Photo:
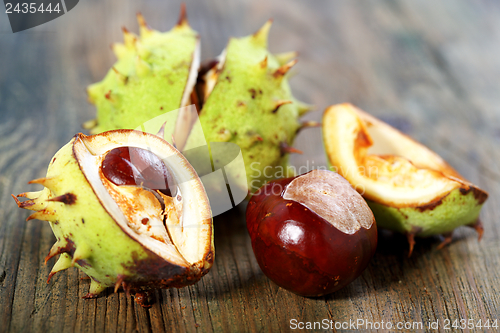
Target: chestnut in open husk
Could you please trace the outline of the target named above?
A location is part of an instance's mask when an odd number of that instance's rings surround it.
[[[270,279],[280,286],[302,296],[322,296],[341,289],[359,276],[367,266],[375,252],[377,243],[377,232],[375,220],[372,212],[360,194],[340,175],[331,171],[314,170],[297,177],[272,181],[260,188],[253,196],[248,205],[246,213],[247,226],[256,258],[261,269]]]

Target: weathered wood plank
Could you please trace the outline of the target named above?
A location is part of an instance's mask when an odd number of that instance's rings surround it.
[[[48,285],[46,279],[55,259],[44,266],[43,261],[54,240],[49,225],[39,221],[23,221],[30,213],[17,209],[9,195],[32,189],[26,182],[42,176],[52,155],[80,129],[80,124],[94,116],[96,110],[86,102],[85,86],[101,79],[115,60],[108,45],[121,39],[121,25],[136,31],[135,13],[140,10],[152,26],[161,30],[170,29],[178,14],[179,3],[159,1],[81,1],[68,15],[23,33],[11,34],[6,20],[0,20],[0,192],[0,332],[84,332],[90,331],[143,332],[290,331],[290,320],[307,321],[333,320],[340,323],[354,320],[428,323],[448,319],[500,320],[500,250],[498,218],[500,214],[500,126],[500,3],[493,1],[444,0],[440,1],[284,1],[186,1],[190,23],[201,34],[203,59],[219,55],[230,36],[242,36],[254,31],[270,17],[275,18],[269,45],[274,53],[297,49],[301,56],[291,84],[298,98],[315,104],[320,111],[306,115],[307,119],[321,120],[321,111],[329,104],[349,101],[393,124],[438,152],[467,178],[489,191],[490,197],[481,215],[486,231],[483,240],[478,244],[475,232],[464,227],[456,231],[454,243],[439,252],[437,248],[439,238],[419,240],[412,257],[407,259],[407,245],[404,237],[386,232],[380,233],[377,254],[361,277],[340,292],[317,299],[302,298],[277,287],[262,274],[253,255],[244,220],[245,204],[215,219],[216,262],[211,272],[198,283],[187,288],[157,291],[155,304],[148,310],[137,307],[123,292],[106,291],[106,296],[93,300],[81,300],[88,290],[89,282],[75,269],[59,272]],[[298,135],[296,146],[306,153],[292,158],[292,163],[303,171],[326,164],[319,130],[309,129]]]

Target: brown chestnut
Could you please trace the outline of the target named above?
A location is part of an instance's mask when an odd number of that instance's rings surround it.
[[[161,159],[150,151],[140,148],[123,146],[110,150],[106,155],[102,162],[102,171],[104,176],[110,181],[116,185],[136,185],[159,191],[168,196],[175,196],[175,186],[173,178],[170,172]],[[173,194],[170,186],[174,188]]]
[[[260,188],[253,196],[248,205],[246,213],[247,226],[256,258],[261,269],[270,279],[280,286],[302,296],[320,296],[339,290],[358,277],[367,266],[375,252],[377,243],[377,232],[375,220],[372,212],[360,194],[340,174],[323,170],[314,170],[297,177],[272,181]]]

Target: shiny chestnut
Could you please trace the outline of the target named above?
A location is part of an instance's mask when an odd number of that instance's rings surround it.
[[[136,185],[153,190],[159,190],[164,194],[170,196],[175,196],[175,184],[171,173],[167,168],[161,159],[150,151],[140,148],[123,146],[110,150],[106,155],[102,162],[102,171],[104,176],[115,185]],[[170,187],[174,188],[173,194]]]
[[[375,252],[377,243],[377,232],[375,220],[372,212],[362,197],[343,177],[336,173],[322,170],[314,170],[297,177],[272,181],[260,188],[253,196],[248,205],[246,213],[247,226],[256,258],[261,269],[270,279],[280,286],[302,296],[321,296],[341,289],[359,276],[367,266]]]

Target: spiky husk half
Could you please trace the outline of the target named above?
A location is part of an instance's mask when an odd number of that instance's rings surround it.
[[[198,177],[181,154],[162,139],[149,134],[125,130],[105,132],[98,136],[87,136],[79,134],[57,152],[50,162],[46,177],[31,181],[30,184],[40,184],[44,186],[43,190],[36,192],[28,192],[13,196],[19,207],[35,211],[27,220],[35,219],[48,221],[57,240],[45,259],[45,263],[53,257],[60,255],[49,276],[47,283],[54,274],[70,267],[78,267],[92,279],[89,292],[84,298],[96,298],[106,287],[114,287],[116,292],[121,286],[128,293],[135,293],[157,288],[182,287],[196,282],[210,269],[214,258],[210,211],[209,204]],[[103,200],[103,191],[99,192],[98,187],[103,187],[82,170],[88,170],[90,163],[85,154],[92,154],[92,147],[99,147],[104,145],[115,146],[124,140],[127,146],[145,147],[151,143],[159,151],[174,158],[177,165],[182,165],[183,172],[191,177],[183,186],[192,186],[193,199],[197,204],[187,203],[194,207],[205,207],[201,215],[197,216],[207,239],[193,240],[200,245],[200,253],[204,253],[200,261],[183,263],[169,261],[163,252],[145,246],[140,241],[140,237],[117,218],[121,214],[112,202]],[[27,198],[21,202],[18,197]]]
[[[199,65],[199,36],[188,24],[184,11],[182,11],[179,21],[169,32],[162,33],[148,27],[142,15],[138,13],[138,19],[140,27],[140,37],[123,28],[124,42],[113,44],[113,50],[118,60],[109,71],[102,81],[88,87],[87,91],[90,102],[96,105],[97,111],[97,120],[86,123],[84,127],[90,129],[92,133],[100,133],[104,131],[118,129],[135,129],[149,120],[168,111],[175,110],[190,104],[190,96],[196,81],[197,72]]]
[[[288,72],[297,62],[294,52],[277,56],[269,52],[267,46],[268,35],[272,21],[268,21],[263,27],[254,34],[243,38],[231,38],[224,52],[219,58],[219,63],[205,75],[205,82],[216,81],[204,90],[203,105],[200,115],[200,119],[208,142],[233,142],[241,148],[245,162],[247,179],[252,192],[261,187],[264,182],[276,178],[289,176],[287,172],[288,156],[290,152],[301,152],[290,147],[298,131],[303,125],[298,119],[311,108],[293,98],[287,76]]]
[[[424,237],[435,235],[444,235],[444,240],[441,247],[451,242],[452,231],[461,226],[470,226],[477,230],[481,239],[483,230],[479,217],[480,211],[489,194],[468,181],[455,170],[438,155],[394,128],[350,104],[346,103],[331,106],[325,110],[323,118],[323,135],[327,156],[332,166],[354,186],[364,196],[375,215],[378,226],[406,234],[410,244],[410,255],[413,248],[415,236]]]

